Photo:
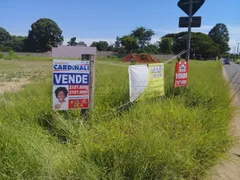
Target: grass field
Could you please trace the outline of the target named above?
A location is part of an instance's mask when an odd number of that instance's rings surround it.
[[[0,67],[1,77],[7,77],[14,72],[23,72],[17,67],[24,64],[31,73],[28,77],[30,83],[17,93],[5,93],[0,99],[0,179],[116,179],[177,179],[201,179],[209,168],[213,166],[230,146],[232,141],[228,133],[228,127],[232,112],[227,84],[223,80],[221,73],[221,63],[210,61],[204,62],[190,61],[189,87],[185,89],[178,89],[173,93],[173,78],[174,64],[166,64],[165,81],[166,97],[135,103],[124,108],[117,112],[113,110],[128,101],[128,81],[127,66],[118,66],[106,63],[98,63],[96,71],[96,83],[95,110],[84,119],[79,116],[79,111],[72,111],[57,114],[57,119],[52,120],[51,101],[51,62],[37,62],[31,67],[31,62],[23,62],[19,64],[10,61],[0,60]],[[45,70],[37,78],[33,75],[41,68]],[[7,78],[1,78],[1,82],[12,81]],[[13,64],[1,66],[11,62]]]

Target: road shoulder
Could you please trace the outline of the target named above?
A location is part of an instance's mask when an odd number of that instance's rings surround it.
[[[233,118],[230,127],[230,132],[234,137],[235,141],[234,145],[230,151],[226,154],[226,159],[221,161],[220,163],[213,168],[208,177],[206,180],[240,180],[240,101],[239,97],[236,93],[236,91],[231,85],[231,96],[234,97],[232,103],[233,107],[236,109],[233,115]],[[223,76],[227,82],[228,81],[231,80],[230,79],[224,67],[223,68]]]

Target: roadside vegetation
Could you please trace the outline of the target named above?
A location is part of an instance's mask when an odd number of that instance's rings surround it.
[[[235,60],[236,63],[239,64],[240,64],[240,59]]]
[[[189,84],[188,88],[177,89],[173,94],[173,81],[174,63],[166,64],[165,73],[165,84],[166,96],[146,101],[136,102],[117,111],[117,108],[128,101],[128,77],[127,66],[114,66],[110,64],[97,64],[96,77],[95,109],[83,119],[78,111],[60,112],[53,116],[51,106],[52,85],[51,80],[51,68],[47,74],[47,78],[41,79],[36,78],[34,82],[25,86],[25,88],[17,93],[8,92],[0,97],[0,178],[5,179],[84,179],[89,180],[94,179],[177,179],[201,179],[209,168],[216,164],[223,154],[231,146],[232,140],[228,133],[228,128],[231,117],[232,109],[230,105],[228,86],[222,78],[222,67],[219,61],[190,61]],[[0,70],[3,70],[1,65]]]

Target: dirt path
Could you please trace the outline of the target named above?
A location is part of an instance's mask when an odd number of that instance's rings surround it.
[[[240,180],[240,100],[235,89],[234,89],[232,85],[231,90],[231,94],[234,98],[233,102],[232,102],[234,107],[236,108],[231,125],[230,132],[234,136],[236,141],[234,146],[232,148],[227,154],[227,159],[223,161],[218,165],[214,168],[210,175],[210,176],[211,177],[206,179],[213,180]],[[223,74],[225,79],[229,81],[229,76],[223,67]]]
[[[4,94],[6,92],[14,92],[19,90],[25,85],[33,81],[33,78],[41,78],[51,73],[51,62],[49,61],[30,61],[10,60],[1,60],[0,63],[0,95]]]
[[[0,83],[0,95],[4,93],[5,92],[13,92],[17,91],[22,88],[26,83],[27,85],[29,81],[27,79],[23,79],[23,78],[21,79],[17,79],[17,81],[14,81],[14,80],[10,82],[4,82]]]
[[[51,73],[52,64],[51,61],[24,61],[14,60],[8,61],[2,60],[4,61],[0,61],[0,95],[4,94],[6,92],[15,92],[19,90],[25,85],[29,83],[30,83],[32,77],[36,76],[38,77],[42,77],[47,74],[50,75]],[[97,61],[98,64],[103,64],[115,66],[126,67],[129,65],[127,64],[119,64],[112,62]]]

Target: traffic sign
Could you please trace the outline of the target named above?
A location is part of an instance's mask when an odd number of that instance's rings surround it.
[[[188,15],[190,15],[189,8],[190,4],[190,0],[180,0],[178,3],[179,8],[180,8]],[[192,0],[193,4],[192,5],[192,16],[198,11],[203,4],[204,4],[205,0]]]
[[[201,27],[201,21],[202,17],[200,16],[195,16],[197,17],[192,17],[192,20],[191,27],[196,28]],[[185,28],[189,27],[189,17],[180,17],[179,20],[179,27],[181,28]]]

